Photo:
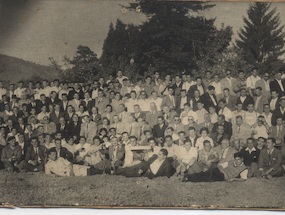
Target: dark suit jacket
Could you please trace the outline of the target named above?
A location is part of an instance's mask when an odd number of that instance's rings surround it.
[[[81,124],[79,121],[76,126],[72,120],[67,126],[67,136],[70,137],[74,135],[76,135],[78,138],[80,135]]]
[[[220,137],[217,132],[215,132],[210,135],[213,140],[214,144],[214,146],[220,145],[222,140],[225,139],[229,139],[230,141],[230,137],[229,135],[225,133]]]
[[[204,104],[204,108],[208,111],[209,111],[209,107],[212,106],[216,107],[217,110],[217,105],[216,105],[215,105],[210,96],[209,93],[204,93],[206,94],[202,95],[201,100],[202,100]],[[218,99],[217,101],[216,95],[213,95],[214,98],[216,102],[216,104],[218,104]]]
[[[271,167],[275,169],[273,170],[276,170],[281,167],[282,163],[282,155],[280,150],[276,149],[275,148],[271,154],[272,155],[269,155],[266,148],[262,149],[259,155],[258,166],[260,168],[268,167],[271,168]]]
[[[241,152],[243,156],[243,161],[246,166],[250,166],[252,162],[258,163],[258,162],[260,151],[261,150],[257,149],[256,150],[251,152],[250,154],[249,151],[246,151],[246,148],[243,148],[241,151]]]
[[[117,160],[123,161],[125,157],[125,149],[124,145],[120,147],[119,148],[117,151],[117,156],[116,154]],[[112,160],[114,151],[114,147],[112,144],[109,148],[109,159]]]
[[[59,98],[55,98],[53,101],[50,97],[50,104],[56,105],[54,104],[60,104],[61,100]]]
[[[194,85],[192,85],[188,91],[188,95],[190,98],[194,98],[194,93],[198,88],[196,84]],[[204,94],[206,92],[205,87],[202,83],[203,90],[204,88]]]
[[[164,135],[165,131],[168,126],[169,125],[164,124],[161,129],[159,125],[160,124],[156,124],[155,126],[154,124],[153,131],[153,137],[155,138],[159,138],[164,137]]]
[[[252,97],[248,95],[247,97],[246,95],[246,98],[243,103],[241,101],[240,97],[237,98],[237,103],[241,103],[243,104],[243,110],[247,111],[247,108],[248,104],[254,104],[254,101]]]
[[[27,149],[26,155],[25,157],[25,161],[28,162],[30,160],[35,161],[36,159],[36,154],[33,146],[31,144]],[[43,163],[45,162],[45,147],[40,145],[38,147],[38,156],[40,159],[42,164]]]
[[[65,138],[65,139],[69,137],[68,123],[67,125],[66,123],[63,129],[61,128],[61,124],[56,124],[56,130],[57,134],[59,131],[61,133],[63,138]]]
[[[285,111],[283,115],[280,109],[280,107],[276,109],[275,109],[272,114],[271,123],[274,127],[276,125],[276,121],[278,117],[279,119],[281,116],[284,121],[285,119]]]
[[[72,100],[75,93],[77,92],[79,95],[79,99],[84,99],[84,93],[81,89],[78,91],[76,91],[73,89],[69,91],[68,96],[68,100]]]
[[[146,115],[146,122],[153,128],[154,125],[157,124],[157,120],[159,116],[162,116],[162,112],[160,111],[155,111],[153,115],[151,112],[147,112]]]
[[[145,176],[151,179],[157,177],[164,177],[164,176],[168,177],[168,178],[172,176],[174,172],[170,161],[167,157],[161,165],[156,174],[153,174],[150,170],[150,166],[158,157],[157,155],[153,155],[147,162],[145,162],[141,169],[143,170]]]
[[[137,122],[138,118],[144,118],[145,120],[146,116],[146,113],[142,112],[141,111],[137,117],[135,114],[136,113],[131,113],[131,116],[133,116]]]
[[[58,116],[54,113],[56,112],[51,112],[50,115],[50,121],[54,122],[55,124],[59,124],[59,119],[62,117],[64,117],[64,112],[60,111]]]
[[[92,107],[96,106],[95,105],[95,101],[94,100],[90,100],[87,102],[83,100],[82,99],[81,104],[83,104],[85,106],[88,112],[91,112]]]
[[[236,110],[235,109],[237,99],[236,96],[230,95],[229,94],[228,102],[227,100],[224,96],[223,99],[225,99],[227,101],[227,107],[232,111]]]
[[[282,91],[276,79],[275,79],[271,81],[269,85],[270,85],[270,91],[274,91],[278,92],[280,97],[285,95],[284,92],[285,91]],[[283,80],[285,79],[281,80],[282,85],[283,85],[284,90],[285,88],[285,80]]]
[[[230,136],[229,137],[233,136],[232,135],[232,124],[229,122],[226,121],[223,123],[224,127],[224,133]],[[215,123],[212,130],[212,133],[215,133],[219,124],[217,123]]]

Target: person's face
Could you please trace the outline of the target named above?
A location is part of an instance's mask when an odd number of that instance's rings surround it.
[[[248,140],[247,142],[247,146],[250,150],[251,149],[254,147],[254,142],[252,140]]]
[[[169,94],[172,95],[173,95],[174,92],[172,88],[171,88],[169,89],[168,90]]]
[[[221,143],[221,148],[224,149],[228,148],[229,146],[229,142],[227,140],[223,140]]]
[[[210,152],[211,148],[212,148],[211,144],[207,142],[207,143],[204,144],[204,148],[206,152]]]
[[[165,157],[161,151],[158,153],[158,160],[160,160],[160,161],[164,159],[165,159]]]
[[[24,135],[20,134],[22,135],[19,135],[19,141],[20,143],[24,142]]]
[[[103,119],[102,123],[105,125],[108,125],[108,120],[107,119]]]
[[[202,131],[201,134],[202,137],[207,137],[208,135],[209,134],[205,131]]]
[[[269,80],[270,76],[269,73],[264,73],[264,80],[267,80],[265,81]]]
[[[224,122],[224,118],[219,116],[218,119],[218,123],[221,124]]]
[[[114,115],[113,120],[116,124],[117,123],[119,122],[119,117],[115,116]]]
[[[192,80],[191,75],[187,75],[186,77],[186,81],[189,82],[193,81]]]
[[[91,110],[92,114],[97,114],[97,112],[98,112],[96,107],[93,107]]]
[[[197,79],[196,82],[197,85],[201,85],[202,83],[202,79]]]
[[[99,146],[100,144],[100,140],[99,139],[95,139],[94,138],[93,143],[95,146]]]
[[[240,111],[242,111],[243,105],[242,104],[238,104],[237,106],[237,110]]]
[[[45,142],[50,143],[51,141],[51,136],[50,135],[46,135],[45,138]]]
[[[184,140],[185,138],[185,134],[183,133],[179,133],[179,138],[180,140]]]
[[[266,145],[267,149],[271,149],[275,146],[274,145],[271,139],[267,139],[266,141]]]
[[[133,91],[130,95],[132,99],[135,99],[136,97],[136,93],[134,92]]]
[[[229,95],[229,91],[228,90],[224,90],[223,93],[225,97],[228,97]]]
[[[130,140],[130,144],[133,146],[136,146],[137,144],[137,142],[135,138],[131,138]]]
[[[186,91],[181,91],[181,97],[185,97],[186,95]]]
[[[248,111],[250,112],[254,111],[254,107],[251,103],[249,106],[248,104]]]
[[[188,124],[193,124],[194,122],[194,121],[193,117],[189,116],[191,117],[188,117]]]
[[[224,134],[224,128],[221,126],[220,125],[217,129],[218,134]]]
[[[158,120],[158,124],[163,124],[164,122],[165,121],[161,118],[158,118],[157,122]]]
[[[231,71],[226,71],[226,77],[230,78],[231,76]]]
[[[122,137],[124,141],[128,141],[129,139],[129,137],[127,133],[124,133],[122,136]]]
[[[259,148],[263,148],[264,144],[265,146],[265,141],[262,139],[258,139],[257,144],[257,145]]]
[[[282,118],[278,118],[276,121],[277,125],[280,126],[284,123],[283,122]]]
[[[64,118],[60,118],[59,120],[60,124],[64,124],[63,125],[65,124],[65,119]]]
[[[85,93],[84,96],[85,99],[89,99],[90,97],[89,93]]]
[[[243,121],[243,119],[241,118],[237,118],[236,121],[236,123],[238,126],[242,125]]]
[[[240,72],[238,75],[238,76],[240,79],[244,79],[245,75],[244,72]]]
[[[117,146],[118,142],[116,138],[112,138],[111,140],[111,144],[115,146],[116,144]]]
[[[49,160],[55,161],[57,156],[57,153],[55,152],[51,152],[49,155]]]
[[[86,142],[85,138],[80,138],[80,144],[85,144]]]
[[[175,77],[175,82],[178,83],[181,81],[181,78],[178,76]]]
[[[79,98],[79,94],[75,93],[74,95],[74,99],[78,100]]]
[[[240,165],[242,164],[243,160],[242,158],[238,157],[236,157],[235,160],[235,164],[239,166]]]
[[[143,92],[141,94],[141,99],[145,99],[146,98],[146,94],[147,93]]]
[[[79,106],[79,110],[80,112],[84,112],[84,106]]]
[[[141,112],[140,111],[140,107],[138,106],[134,106],[134,111],[137,113]]]
[[[270,111],[270,106],[269,105],[265,105],[264,107],[264,111],[265,113],[269,113]]]
[[[166,144],[168,147],[172,146],[173,142],[174,141],[170,138],[166,138],[166,141],[165,139]]]
[[[255,89],[255,93],[258,97],[259,96],[261,95],[261,91],[259,89]]]
[[[118,71],[117,74],[118,77],[122,77],[123,73],[122,75],[122,71]]]
[[[61,141],[57,140],[56,142],[55,140],[55,144],[56,148],[59,148],[57,149],[61,148]]]
[[[73,121],[74,122],[78,122],[79,119],[77,115],[73,115],[72,119]]]
[[[241,96],[244,96],[242,97],[246,96],[246,90],[241,90]]]
[[[195,130],[189,130],[189,135],[190,137],[194,137],[196,134]]]
[[[272,91],[272,92],[271,94],[272,98],[277,98],[278,97],[278,93],[276,91]]]
[[[226,105],[224,104],[226,103],[221,102],[219,102],[219,107],[223,109],[223,107],[224,109]]]
[[[278,71],[275,75],[275,78],[279,80],[281,80],[282,74],[279,72]]]
[[[197,103],[197,107],[200,111],[203,107],[203,104],[199,102]]]
[[[190,149],[192,147],[191,142],[187,141],[186,141],[184,145],[184,146],[186,149]]]
[[[31,144],[32,146],[36,148],[38,145],[38,141],[36,139],[32,139]]]
[[[181,123],[180,122],[180,118],[179,117],[175,117],[174,119],[174,123],[177,124]]]
[[[240,148],[240,143],[237,139],[237,141],[234,141],[234,148],[237,150],[241,149]]]

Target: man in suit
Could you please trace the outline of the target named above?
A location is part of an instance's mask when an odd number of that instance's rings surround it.
[[[199,130],[204,127],[208,128],[209,131],[212,131],[213,127],[213,123],[211,121],[210,115],[209,113],[205,113],[204,116],[204,120],[205,122],[198,124],[198,126],[197,130],[201,131]]]
[[[206,90],[204,86],[202,81],[202,77],[196,77],[196,84],[192,85],[189,90],[188,92],[188,96],[193,99],[195,96],[194,97],[194,93],[197,89],[199,91],[199,95],[201,96],[204,95],[205,91],[206,93]]]
[[[84,94],[82,90],[80,85],[78,85],[80,84],[76,82],[75,84],[74,82],[73,89],[69,91],[68,96],[68,100],[72,100],[74,98],[74,94],[77,93],[79,97],[79,99],[83,99],[84,98]]]
[[[275,79],[270,82],[270,91],[276,91],[279,95],[279,97],[281,97],[285,95],[285,79],[283,80],[281,79],[282,73],[279,71],[278,70],[275,74]]]
[[[61,109],[62,112],[66,112],[67,110],[67,108],[69,105],[68,97],[66,93],[63,93],[62,96],[62,98],[60,102],[59,102]]]
[[[86,115],[83,117],[83,121],[84,121],[81,125],[80,136],[84,136],[86,139],[87,143],[91,143],[93,142],[93,138],[96,136],[97,132],[97,126],[96,122],[92,121],[90,121],[90,119],[88,115]]]
[[[270,106],[270,110],[273,112],[275,109],[279,108],[279,101],[280,103],[279,94],[275,91],[271,91],[271,95],[268,101]]]
[[[263,108],[265,104],[268,104],[268,99],[264,94],[261,87],[257,87],[255,88],[254,105],[255,110],[258,114],[262,114],[263,112]]]
[[[95,98],[95,105],[98,109],[98,113],[100,114],[104,112],[106,107],[110,102],[110,100],[104,96],[104,94],[103,90],[98,90],[98,96],[99,97]]]
[[[107,118],[110,122],[111,124],[112,122],[113,116],[117,114],[114,112],[113,113],[113,109],[111,105],[109,103],[107,106],[106,104],[106,108],[105,110],[101,115],[102,120],[103,118]]]
[[[126,107],[125,104],[120,104],[119,107],[118,111],[117,109],[117,114],[119,118],[119,119],[122,123],[126,123],[129,122],[130,114],[130,113],[126,111]]]
[[[146,116],[147,115],[143,112],[142,112],[140,107],[137,103],[135,106],[134,104],[134,113],[131,113],[131,114],[136,120],[137,122],[138,120],[138,118],[145,118]]]
[[[213,139],[214,145],[215,146],[220,145],[223,139],[230,139],[229,135],[225,133],[225,130],[223,125],[218,125],[217,130],[211,134],[211,138]]]
[[[76,136],[78,139],[80,135],[81,126],[81,122],[77,114],[74,114],[70,123],[66,125],[64,124],[66,123],[60,123],[60,127],[59,125],[57,129],[58,132],[62,132],[63,130],[63,134],[67,135],[64,137],[66,138]]]
[[[61,157],[69,161],[69,162],[73,162],[73,155],[67,148],[63,147],[62,146],[62,140],[57,138],[56,140],[55,138],[55,147],[51,148],[52,149],[56,151],[57,153],[57,157]]]
[[[218,119],[217,124],[216,122],[213,126],[212,133],[216,131],[218,126],[221,125],[223,125],[225,130],[225,133],[229,135],[231,138],[232,134],[232,124],[229,122],[225,121],[225,116],[223,114],[219,114],[221,115],[218,115]]]
[[[204,104],[204,108],[208,111],[209,111],[209,107],[211,106],[216,108],[217,110],[218,103],[215,93],[215,86],[214,88],[211,84],[209,87],[208,85],[208,92],[203,95],[201,99],[202,100]]]
[[[247,111],[247,108],[248,104],[254,104],[254,102],[253,98],[249,95],[247,95],[247,90],[246,88],[242,88],[240,92],[240,96],[237,99],[237,103],[242,103],[243,105],[243,110]]]
[[[143,134],[144,136],[145,131],[150,131],[152,130],[150,126],[146,123],[145,118],[141,117],[139,117],[138,120],[139,127],[140,133],[139,139],[140,141]]]
[[[67,139],[69,136],[68,124],[67,123],[64,117],[62,117],[59,120],[59,122],[56,126],[56,133],[61,133],[63,138]]]
[[[50,121],[48,117],[49,116],[45,116],[43,119],[43,120],[42,124],[43,122],[44,133],[49,134],[54,134],[56,131],[56,125],[55,123]]]
[[[183,111],[184,107],[185,102],[186,103],[189,103],[189,97],[187,95],[186,90],[181,90],[180,96],[177,97],[176,102],[177,100],[176,109],[177,113],[179,114]]]
[[[153,131],[153,137],[160,143],[164,142],[163,141],[165,130],[166,130],[168,126],[165,123],[164,117],[163,116],[159,116],[157,120],[158,123],[155,126],[154,124]]]
[[[174,89],[172,87],[168,87],[168,95],[165,95],[163,98],[161,105],[161,109],[163,109],[164,106],[168,106],[171,109],[175,109],[176,107],[176,102],[177,104],[176,97],[174,95]]]
[[[284,144],[285,127],[285,125],[283,123],[283,119],[280,117],[276,119],[276,125],[271,127],[271,131],[269,135],[269,137],[272,137],[276,139],[276,142],[275,147],[278,147],[280,149]]]
[[[278,108],[273,111],[272,118],[272,122],[271,124],[275,126],[276,124],[276,122],[278,118],[283,118],[281,119],[285,120],[285,96],[284,96],[280,98],[279,104],[280,104],[279,108]]]
[[[55,124],[59,124],[59,119],[62,117],[64,117],[64,112],[61,111],[61,109],[60,104],[55,104],[54,109],[54,110],[52,113],[51,111],[49,116],[51,121],[55,123]]]
[[[236,116],[236,120],[235,118],[236,123],[234,125],[233,123],[232,129],[233,133],[231,139],[231,141],[238,140],[240,140],[240,144],[244,147],[246,146],[246,140],[251,137],[252,131],[251,126],[245,123],[244,122],[242,116]]]
[[[56,91],[52,91],[51,93],[50,100],[50,104],[56,105],[54,104],[59,104],[61,100],[58,98],[57,93]]]
[[[92,107],[96,106],[95,105],[95,101],[93,100],[92,99],[89,92],[85,92],[84,94],[84,98],[81,102],[81,104],[83,104],[86,108],[88,112],[91,112]]]
[[[45,147],[41,145],[39,145],[38,140],[37,138],[32,138],[31,141],[31,145],[28,147],[27,152],[25,158],[24,168],[28,171],[31,172],[37,172],[42,171],[44,170],[45,158]]]
[[[151,179],[158,177],[171,177],[174,173],[175,172],[167,156],[168,156],[168,151],[165,149],[161,149],[157,155],[156,154],[149,158],[146,155],[143,161],[131,167],[123,168],[115,171],[115,174],[124,175],[127,177],[147,177]]]
[[[259,178],[260,176],[265,178],[272,179],[272,177],[278,177],[283,176],[284,172],[284,170],[282,166],[282,155],[280,151],[274,147],[276,143],[274,138],[268,138],[266,141],[266,148],[262,149],[260,153],[258,162],[259,174]]]
[[[188,138],[187,136],[186,141],[190,141],[192,146],[194,146],[195,148],[197,141],[197,140],[199,137],[197,136],[197,132],[195,127],[189,127],[188,129],[188,133],[185,134],[188,134]]]
[[[160,116],[162,116],[162,112],[161,111],[157,111],[157,107],[155,103],[153,102],[151,102],[150,105],[150,111],[146,113],[146,121],[151,128],[153,128],[154,125],[157,124],[157,118]]]
[[[218,165],[222,165],[227,162],[231,162],[234,161],[234,155],[237,151],[234,148],[230,147],[230,140],[228,139],[224,139],[220,142],[222,143],[213,149],[218,153],[219,159]]]
[[[168,123],[168,127],[172,127],[174,130],[174,132],[177,136],[180,131],[184,131],[185,126],[186,125],[182,124],[180,117],[177,115],[175,116],[174,117],[174,122],[169,124]]]
[[[162,110],[163,110],[163,116],[166,124],[170,124],[173,123],[174,119],[174,115],[175,117],[177,114],[175,110],[171,110],[169,106],[164,106]]]
[[[232,111],[234,111],[236,106],[236,102],[237,100],[236,96],[234,96],[230,94],[230,90],[228,88],[224,88],[223,93],[223,95],[222,100],[223,98],[226,102],[226,106]]]
[[[123,164],[125,156],[125,149],[124,145],[120,142],[119,142],[117,137],[112,137],[110,141],[111,141],[111,146],[109,148],[109,158],[111,161],[112,166],[113,170],[115,170],[119,168],[121,166],[123,166]]]
[[[226,75],[222,80],[221,78],[221,82],[222,90],[226,88],[228,88],[230,90],[230,94],[233,95],[235,95],[235,91],[234,93],[233,88],[234,77],[233,79],[231,70],[227,69],[226,71]]]

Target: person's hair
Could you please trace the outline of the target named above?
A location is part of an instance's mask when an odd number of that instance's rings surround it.
[[[192,126],[188,128],[188,131],[192,130],[196,131],[196,128]]]
[[[208,90],[215,90],[215,87],[211,85],[209,85],[208,88]]]
[[[262,88],[261,87],[257,87],[254,89],[262,91]]]
[[[167,135],[166,134],[165,139],[170,138],[172,140],[173,139],[171,135]]]
[[[97,139],[98,140],[101,142],[100,137],[98,136],[94,136],[93,141]]]
[[[226,104],[226,100],[225,99],[221,99],[220,98],[219,103],[222,102],[224,104]]]
[[[137,137],[132,135],[132,136],[129,137],[129,139],[133,139],[137,140]]]
[[[52,147],[54,148],[50,148],[47,153],[49,155],[54,152],[57,153],[56,148]]]
[[[57,138],[56,137],[55,142],[58,141],[60,141],[61,144],[61,139]]]
[[[254,138],[250,137],[251,138],[247,138],[246,142],[251,141],[255,142],[254,141]]]
[[[243,158],[243,154],[241,152],[237,152],[234,154],[234,158],[239,157],[239,158]]]
[[[262,139],[265,143],[266,139],[267,138],[262,137],[258,137],[258,140]]]
[[[204,131],[208,132],[206,133],[209,134],[209,129],[206,127],[202,127],[200,130],[200,134]]]
[[[239,115],[235,117],[237,118],[235,119],[243,119],[243,117]]]
[[[204,140],[203,143],[204,147],[208,142],[210,145],[210,141],[208,140]]]
[[[276,143],[276,139],[272,137],[268,137],[270,138],[267,138],[267,140],[271,140],[273,144],[274,143],[275,144]]]
[[[168,156],[168,152],[167,149],[161,149],[160,152],[162,152],[163,155],[167,157]]]

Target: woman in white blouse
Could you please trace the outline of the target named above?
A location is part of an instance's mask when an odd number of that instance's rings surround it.
[[[199,150],[203,148],[204,147],[203,142],[206,140],[208,140],[213,148],[214,146],[214,145],[213,141],[211,137],[209,137],[209,132],[208,128],[204,127],[200,129],[200,136],[197,140],[195,147]]]

